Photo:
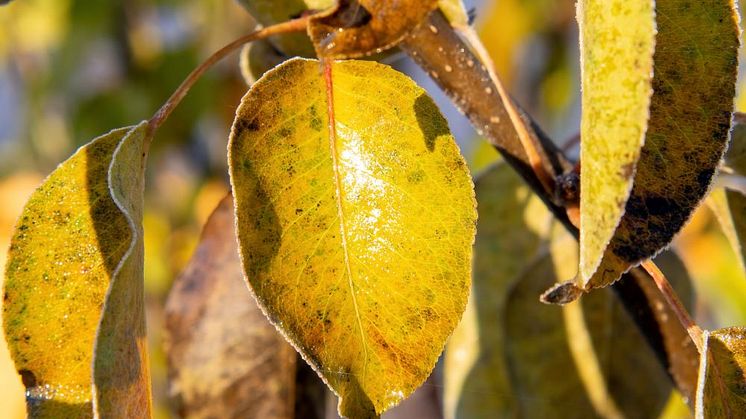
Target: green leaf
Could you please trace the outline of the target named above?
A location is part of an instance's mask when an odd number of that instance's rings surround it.
[[[265,313],[340,397],[340,413],[349,417],[371,417],[400,402],[427,378],[465,307],[470,282],[472,246],[476,214],[471,178],[445,121],[428,95],[405,76],[379,63],[353,61],[330,63],[333,103],[328,103],[327,88],[317,60],[292,59],[266,74],[246,95],[238,109],[229,144],[230,173],[236,205],[237,229],[245,275]]]
[[[700,363],[700,369],[695,410],[696,417],[713,419],[741,417],[746,410],[746,355],[746,329],[741,326],[704,332],[704,348]]]
[[[684,2],[673,0],[660,0],[656,3],[657,29],[653,89],[646,140],[636,167],[633,189],[625,205],[624,214],[595,273],[591,276],[594,264],[589,260],[597,260],[597,252],[586,258],[581,274],[584,288],[588,289],[607,285],[617,280],[622,273],[665,248],[688,219],[705,195],[727,145],[737,72],[739,39],[738,17],[732,0],[713,0]],[[612,197],[623,203],[626,195],[592,187],[581,191],[585,204]],[[583,178],[606,182],[608,178],[593,169],[598,159],[583,160]],[[615,142],[616,137],[583,139],[587,148],[600,141]],[[597,126],[603,133],[606,127]]]
[[[517,278],[525,269],[529,261],[538,255],[551,225],[551,216],[539,199],[532,194],[529,188],[507,164],[502,162],[490,168],[476,179],[475,186],[479,213],[478,232],[475,244],[474,271],[472,294],[461,322],[449,340],[444,361],[444,413],[447,418],[507,417],[517,412],[512,395],[513,390],[503,349],[506,344],[504,325],[502,321],[508,291]]]
[[[653,58],[655,35],[654,0],[635,1],[621,0],[579,0],[577,14],[580,30],[582,101],[581,134],[581,161],[582,165],[581,186],[580,244],[581,248],[579,273],[584,285],[596,270],[624,211],[624,205],[632,187],[634,170],[645,137],[652,87]]]
[[[4,327],[11,354],[27,388],[29,413],[31,417],[110,417],[115,414],[130,417],[149,417],[151,407],[146,345],[143,292],[142,202],[145,152],[148,124],[144,122],[136,126],[115,130],[94,140],[57,168],[31,196],[19,220],[9,253],[4,292]]]
[[[309,23],[308,32],[315,46],[318,56],[338,59],[357,58],[381,52],[395,46],[427,18],[430,13],[438,7],[438,0],[339,0],[337,6],[322,14],[312,17]]]
[[[298,17],[310,10],[324,10],[335,6],[336,0],[237,0],[259,23],[265,27],[284,22]],[[315,57],[315,52],[313,46],[306,34],[296,33],[272,37],[270,41],[279,51],[288,56]]]
[[[170,367],[169,386],[181,417],[192,418],[216,417],[225,418],[294,418],[296,363],[296,352],[266,319],[246,287],[235,238],[233,200],[230,195],[222,200],[205,225],[200,242],[189,264],[175,282],[166,304],[166,346]]]

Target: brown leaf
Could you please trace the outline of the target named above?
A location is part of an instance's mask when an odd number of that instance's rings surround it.
[[[167,350],[169,361],[170,393],[176,400],[180,416],[191,418],[219,417],[224,418],[294,418],[296,367],[296,353],[264,316],[244,282],[234,231],[233,201],[230,195],[223,199],[205,226],[200,243],[191,261],[183,273],[177,278],[166,305]]]
[[[427,18],[430,12],[438,7],[438,0],[340,0],[336,7],[311,19],[308,31],[319,57],[326,57],[339,59],[356,58],[381,52],[396,45]]]

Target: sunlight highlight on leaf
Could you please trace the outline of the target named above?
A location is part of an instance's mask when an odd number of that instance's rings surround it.
[[[471,273],[471,247],[475,231],[476,213],[471,178],[445,121],[428,95],[408,78],[384,65],[371,62],[339,62],[332,64],[334,125],[330,131],[326,85],[318,61],[293,59],[272,70],[253,86],[239,107],[230,140],[229,157],[241,253],[247,279],[265,313],[340,397],[340,412],[347,417],[374,417],[408,396],[427,378],[466,305]]]
[[[4,293],[4,326],[11,353],[27,388],[27,399],[30,417],[90,417],[95,415],[109,416],[115,412],[131,417],[147,417],[150,413],[150,389],[147,362],[142,289],[142,243],[141,218],[143,177],[147,123],[143,122],[137,126],[115,130],[92,141],[59,166],[31,196],[18,223],[9,254]]]

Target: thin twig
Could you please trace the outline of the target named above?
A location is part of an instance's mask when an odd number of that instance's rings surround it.
[[[670,284],[663,273],[651,260],[642,263],[642,266],[653,279],[656,285],[684,328],[686,329],[701,355],[703,348],[703,333],[700,327],[694,321]]]
[[[306,29],[309,16],[303,16],[297,19],[270,26],[240,37],[223,47],[208,58],[187,76],[186,78],[167,101],[154,115],[149,122],[149,137],[152,138],[152,133],[159,128],[185,96],[191,88],[202,76],[206,71],[219,61],[245,44],[254,41],[266,38],[270,36],[287,33],[304,31]]]

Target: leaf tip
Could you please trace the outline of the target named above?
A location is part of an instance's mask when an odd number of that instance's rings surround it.
[[[555,285],[543,293],[540,297],[540,302],[547,304],[564,305],[572,302],[578,299],[583,292],[583,290],[576,285],[574,280],[570,280]]]

